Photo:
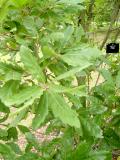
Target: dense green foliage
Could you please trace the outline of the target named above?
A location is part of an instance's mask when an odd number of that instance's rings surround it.
[[[103,53],[95,45],[94,47],[84,41],[85,32],[80,24],[78,27],[78,18],[81,12],[85,10],[84,0],[18,0],[2,0],[0,3],[0,62],[0,138],[0,153],[4,160],[90,160],[108,160],[112,159],[112,151],[120,148],[120,108],[119,110],[120,100],[119,94],[120,88],[120,58],[118,54],[113,57],[111,54],[106,60]],[[48,124],[46,134],[57,133],[57,136],[51,140],[40,144],[33,134],[33,131]],[[104,79],[102,83],[90,85],[91,72],[98,71]],[[27,142],[25,149],[21,150],[17,142],[20,134],[25,135]],[[29,116],[29,112],[33,116],[31,128],[20,122]],[[85,77],[85,83],[80,83],[76,81],[83,76]],[[107,68],[99,68],[102,61],[106,64]],[[35,152],[32,149],[34,148]]]

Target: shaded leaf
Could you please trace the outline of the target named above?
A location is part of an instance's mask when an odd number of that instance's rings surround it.
[[[97,125],[95,121],[89,118],[85,117],[82,117],[81,115],[80,120],[82,125],[84,129],[84,133],[86,136],[90,136],[98,138],[103,138],[103,133],[99,125]]]
[[[6,114],[4,116],[0,118],[0,123],[5,121],[8,117],[10,112],[10,109],[6,106],[0,101],[0,112]]]
[[[91,65],[91,63],[87,63],[85,64],[81,67],[76,67],[62,74],[55,78],[57,79],[55,80],[59,80],[64,79],[68,77],[73,76],[83,70],[87,68]]]
[[[55,32],[50,35],[51,40],[55,42],[56,41],[60,41],[64,39],[64,33],[60,32]]]
[[[71,159],[78,160],[87,160],[87,159],[89,156],[90,147],[86,142],[82,142],[77,146],[76,150],[72,151],[74,152],[72,153],[71,154],[67,156],[67,160],[73,160]]]
[[[18,133],[16,128],[14,127],[10,127],[12,128],[9,128],[7,132],[8,132],[8,138],[7,136],[8,140],[14,139],[15,140],[19,139],[18,138]]]
[[[28,32],[29,33],[33,36],[35,36],[33,37],[37,36],[37,30],[34,19],[32,16],[28,16],[24,18],[23,23],[24,26]]]
[[[40,158],[39,157],[36,153],[30,152],[28,153],[26,153],[18,158],[18,160],[24,160],[22,159],[27,160],[29,159],[30,160],[43,160]]]
[[[64,38],[61,45],[62,45],[63,49],[65,46],[69,41],[74,31],[74,30],[73,26],[68,26],[64,33]]]
[[[48,98],[46,93],[44,91],[44,93],[40,99],[40,101],[37,107],[37,111],[32,123],[33,130],[34,129],[38,129],[42,123],[43,123],[45,119],[48,114]]]
[[[18,125],[19,130],[24,134],[27,132],[31,132],[30,131],[27,127],[22,125]]]
[[[35,136],[31,133],[30,132],[26,132],[25,135],[28,142],[29,143],[31,143],[35,148],[36,149],[39,151],[40,150],[40,146],[38,141]]]
[[[90,113],[91,114],[102,114],[107,111],[107,107],[101,106],[92,106],[88,109],[87,109]]]

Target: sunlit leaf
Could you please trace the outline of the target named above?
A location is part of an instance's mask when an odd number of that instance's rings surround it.
[[[17,105],[24,103],[25,101],[37,98],[39,98],[43,92],[44,91],[39,88],[40,87],[34,86],[30,86],[32,87],[27,87],[24,89],[19,91],[18,93],[14,94],[14,96],[13,97],[9,97],[8,101],[6,103],[10,105],[18,104]]]
[[[35,78],[43,82],[45,81],[45,78],[41,68],[40,67],[35,56],[32,55],[32,51],[28,48],[24,46],[22,46],[20,50],[20,54],[22,62],[23,62],[25,67],[28,72],[32,74],[33,78]]]
[[[60,119],[63,123],[68,124],[71,126],[73,126],[77,128],[80,128],[80,122],[78,118],[78,116],[76,112],[70,108],[70,107],[65,101],[63,97],[56,93],[52,92],[52,89],[51,91],[50,89],[51,92],[49,92],[49,96],[50,102],[53,102],[50,105],[50,106],[55,117]]]
[[[101,55],[101,54],[100,50],[96,48],[92,48],[88,47],[89,48],[85,48],[80,50],[75,50],[77,51],[74,50],[66,53],[61,57],[63,60],[64,61],[68,64],[72,66],[81,66],[81,67],[85,65],[86,63],[90,63],[95,62],[95,60],[99,58]]]
[[[87,68],[92,64],[90,63],[86,63],[81,67],[76,67],[60,75],[55,79],[58,80],[64,79],[68,77],[73,76],[83,70]]]

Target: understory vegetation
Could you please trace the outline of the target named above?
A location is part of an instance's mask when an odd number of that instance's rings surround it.
[[[115,42],[119,43],[120,23],[120,0],[28,0],[0,0],[0,153],[1,159],[8,160],[112,160],[112,158],[119,158],[120,152],[120,57],[119,53],[113,54],[106,54],[105,50],[107,42]],[[46,135],[54,134],[54,137],[47,141],[40,143],[34,134],[36,130],[47,125]],[[22,134],[26,139],[26,147],[21,149],[17,141]],[[30,116],[31,118],[31,125],[22,122]],[[97,41],[95,38],[98,33],[100,33]]]

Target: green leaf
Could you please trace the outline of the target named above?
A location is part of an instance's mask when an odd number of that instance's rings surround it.
[[[2,136],[3,137],[7,137],[8,135],[8,133],[6,129],[1,129],[0,127],[0,140]]]
[[[74,129],[71,127],[67,127],[69,128],[66,128],[63,135],[60,140],[60,142],[62,150],[63,157],[67,157],[65,156],[69,154],[69,156],[72,151],[72,147],[71,147],[74,143],[74,138],[73,137],[74,133]]]
[[[15,121],[14,119],[11,123],[11,126],[16,126],[22,119],[26,114],[27,111],[29,106],[33,104],[36,97],[35,97],[33,98],[32,98],[25,102],[23,106],[16,110],[16,112],[10,114],[9,117],[14,117],[12,116],[17,115],[15,119]],[[42,94],[42,93],[41,92],[41,94]]]
[[[9,145],[15,153],[20,155],[21,153],[22,155],[22,152],[18,145],[19,144],[17,144],[13,142],[8,142],[7,145]]]
[[[75,38],[78,43],[81,41],[82,36],[86,35],[85,34],[83,27],[80,25],[80,26],[76,28],[75,33]]]
[[[69,51],[62,56],[61,55],[62,60],[68,64],[68,65],[75,66],[81,66],[81,67],[88,63],[92,63],[101,56],[101,51],[99,49],[95,48],[87,47],[89,48],[85,48],[74,51],[76,50],[74,50]]]
[[[1,142],[0,147],[0,152],[4,158],[6,160],[12,160],[10,159],[15,160],[16,158],[16,156],[14,152],[11,148],[11,147],[5,144],[2,144]]]
[[[73,126],[77,128],[80,128],[80,122],[78,118],[78,116],[76,112],[77,111],[72,110],[70,107],[65,101],[63,97],[56,93],[51,90],[49,92],[49,101],[51,102],[50,105],[50,106],[55,117],[60,119],[63,123],[68,124],[71,126]]]
[[[8,69],[9,71],[10,65],[6,64],[7,63],[0,62],[0,74],[5,74],[6,71],[7,73]]]
[[[23,103],[28,100],[33,99],[39,98],[42,94],[43,93],[43,89],[42,91],[41,88],[37,86],[29,86],[19,91],[18,93],[14,94],[14,96],[10,97],[7,101],[6,103],[9,105],[16,105],[14,104],[19,105]]]
[[[29,159],[30,160],[44,160],[40,158],[39,157],[36,153],[30,152],[28,153],[26,153],[18,158],[18,160],[24,160],[22,159],[27,160]]]
[[[104,135],[105,139],[104,139],[108,146],[110,146],[110,148],[114,148],[119,149],[120,147],[120,142],[119,144],[120,140],[120,137],[116,132],[115,130],[109,127],[104,130]]]
[[[28,16],[24,18],[23,23],[24,26],[28,32],[29,33],[33,36],[36,37],[38,33],[37,34],[37,30],[34,19],[32,16]]]
[[[24,109],[21,110],[21,112],[18,108],[17,113],[18,113],[16,117],[14,117],[16,118],[12,120],[10,124],[10,127],[16,127],[20,122],[26,114],[27,110],[26,108]],[[24,107],[23,105],[22,109]],[[13,115],[11,116],[10,114],[11,118]],[[19,110],[19,114],[18,112]],[[20,109],[21,109],[21,108],[20,107]],[[16,112],[15,111],[15,113],[16,113]]]
[[[12,80],[8,81],[8,82],[4,84],[4,86],[0,88],[0,98],[3,103],[7,106],[9,106],[9,105],[8,101],[10,97],[13,97],[13,93],[14,95],[17,91],[18,85],[19,85],[18,81],[13,81]]]
[[[74,27],[72,26],[68,26],[65,31],[64,34],[64,38],[61,45],[62,45],[63,49],[69,41],[74,31]]]
[[[61,0],[57,3],[62,3],[74,5],[72,4],[78,4],[84,2],[84,0]]]
[[[98,114],[102,114],[107,111],[107,107],[101,106],[92,106],[87,109],[90,113],[91,114],[95,114],[93,115]]]
[[[72,101],[72,104],[77,108],[75,109],[79,109],[83,107],[81,103],[81,101],[79,97],[77,96],[71,95],[70,93],[66,93],[68,94],[65,94],[68,98],[71,103]]]
[[[101,73],[105,80],[112,84],[113,82],[112,74],[111,74],[109,70],[105,69],[100,69],[100,73]]]
[[[76,150],[72,151],[74,152],[72,153],[69,155],[68,155],[66,160],[74,160],[72,159],[77,160],[90,160],[88,159],[87,159],[89,155],[90,150],[90,146],[85,142],[81,142],[77,147]]]
[[[25,135],[28,142],[29,143],[31,143],[35,148],[35,149],[39,151],[40,150],[40,146],[38,141],[36,137],[31,133],[30,132],[26,132]]]
[[[21,73],[17,72],[12,70],[13,71],[8,71],[10,72],[6,73],[5,77],[5,81],[14,80],[21,80]]]
[[[1,115],[0,122],[0,123],[5,121],[8,117],[10,112],[10,109],[6,106],[0,101],[0,114],[1,112],[5,114],[3,117]]]
[[[80,120],[84,130],[84,134],[87,136],[90,136],[98,138],[103,138],[103,133],[99,125],[97,125],[95,121],[89,118],[85,117],[82,117],[81,115]]]
[[[30,131],[27,127],[22,125],[18,125],[18,129],[24,134],[28,132],[30,132]]]
[[[55,78],[57,79],[55,80],[59,80],[64,79],[68,77],[73,76],[77,73],[78,73],[83,70],[87,68],[92,64],[90,63],[85,63],[84,65],[80,67],[76,67],[62,74]]]
[[[21,59],[27,71],[31,74],[32,74],[33,78],[34,78],[42,82],[45,82],[45,78],[41,68],[40,67],[37,61],[36,56],[35,58],[32,54],[32,51],[28,48],[24,46],[21,46],[20,51],[20,53]]]
[[[43,123],[45,119],[48,114],[48,98],[46,93],[44,91],[44,93],[40,99],[40,101],[37,107],[37,112],[33,120],[32,125],[33,129],[35,130],[39,128],[42,123]]]
[[[120,71],[119,71],[116,77],[116,87],[119,88],[120,88]]]
[[[15,139],[13,140],[18,140],[18,133],[16,128],[14,127],[10,127],[12,128],[9,128],[7,132],[8,132],[8,138],[7,136],[8,140]]]
[[[100,150],[98,151],[91,151],[89,154],[89,156],[96,160],[106,160],[107,156],[109,156],[110,160],[112,158],[109,151]]]
[[[4,62],[0,62],[0,74],[5,74],[6,72],[13,71],[20,72],[21,74],[22,70],[18,65],[16,65],[8,64]]]
[[[49,90],[50,88],[53,92],[60,93],[71,93],[69,94],[75,95],[80,97],[84,96],[87,96],[86,91],[86,86],[84,85],[79,86],[75,87],[71,87],[70,89],[70,87],[66,87],[61,85],[49,84]]]
[[[22,7],[22,6],[27,4],[29,1],[30,0],[18,0],[20,1],[16,0],[12,0],[13,3],[18,7]]]
[[[50,37],[53,42],[60,41],[64,39],[64,33],[60,32],[55,32],[51,34],[50,33]]]
[[[22,72],[24,71],[20,70],[22,69],[17,66],[13,66],[13,65],[1,62],[0,63],[0,74],[4,76],[5,81],[14,80],[21,80]]]
[[[44,57],[47,58],[54,56],[56,56],[56,55],[55,51],[50,47],[48,46],[43,46],[42,50],[43,52]]]
[[[3,21],[6,17],[8,13],[9,9],[9,1],[8,0],[4,0],[4,2],[3,0],[1,5],[0,3],[0,15],[1,19],[0,17],[0,23],[4,22]]]
[[[119,156],[117,160],[120,160],[120,156]]]

